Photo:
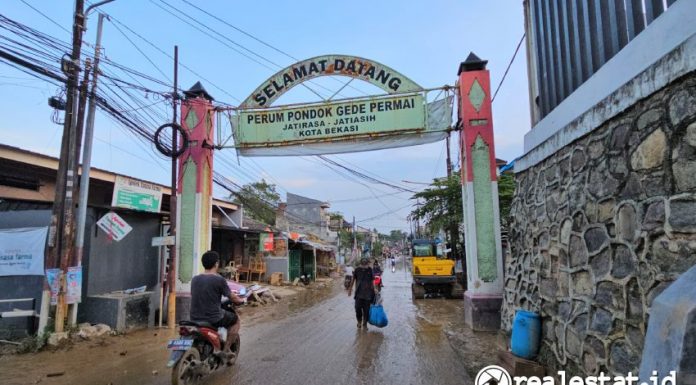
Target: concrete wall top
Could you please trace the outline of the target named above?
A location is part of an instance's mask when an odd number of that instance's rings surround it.
[[[602,67],[589,79],[537,124],[525,135],[524,144],[525,154],[515,163],[515,172],[522,171],[536,164],[568,144],[588,133],[639,100],[653,93],[678,78],[696,69],[696,25],[693,21],[696,10],[696,1],[681,1],[677,2]],[[671,55],[676,50],[680,50],[679,55]]]

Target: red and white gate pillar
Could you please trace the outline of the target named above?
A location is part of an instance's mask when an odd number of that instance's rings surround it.
[[[460,64],[458,85],[459,93],[459,118],[462,125],[461,139],[463,208],[465,227],[465,241],[467,276],[467,289],[465,293],[465,323],[474,330],[498,330],[500,326],[500,309],[502,304],[503,286],[503,271],[496,161],[494,147],[494,142],[489,71],[485,69],[487,63],[471,52],[467,59]]]
[[[212,196],[214,111],[212,103],[213,99],[198,81],[192,88],[184,92],[185,97],[181,105],[181,126],[188,136],[189,144],[185,152],[179,157],[176,225],[177,231],[178,262],[176,272],[176,320],[189,319],[190,303],[190,285],[192,278],[203,270],[200,260],[202,254],[211,248],[211,220]]]

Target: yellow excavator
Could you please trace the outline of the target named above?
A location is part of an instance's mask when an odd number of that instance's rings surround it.
[[[411,249],[413,270],[412,271],[413,281],[411,286],[413,299],[423,299],[428,295],[439,294],[454,299],[459,299],[463,298],[464,292],[462,285],[457,282],[455,271],[455,263],[454,259],[447,258],[447,255],[442,251],[444,245],[440,240],[421,239],[413,239]]]

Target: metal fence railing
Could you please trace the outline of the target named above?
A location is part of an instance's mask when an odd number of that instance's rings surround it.
[[[530,70],[533,110],[533,115],[535,122],[543,118],[650,24],[677,0],[527,0],[525,4]]]

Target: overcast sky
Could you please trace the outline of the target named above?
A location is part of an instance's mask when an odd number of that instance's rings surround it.
[[[488,62],[493,89],[498,85],[523,33],[522,0],[463,0],[339,2],[335,1],[190,1],[224,21],[216,20],[181,0],[118,0],[99,8],[114,17],[104,25],[103,47],[106,58],[171,84],[173,62],[155,47],[170,54],[178,44],[181,65],[178,79],[182,87],[188,88],[199,80],[218,102],[236,105],[276,71],[297,61],[326,54],[342,54],[364,57],[389,66],[426,88],[455,84],[459,64],[472,51]],[[241,185],[262,178],[276,184],[283,200],[287,191],[332,203],[330,211],[340,211],[350,220],[354,215],[359,224],[388,233],[392,229],[408,230],[406,217],[411,209],[410,193],[398,193],[389,187],[351,179],[331,169],[315,157],[274,157],[238,158],[233,148],[215,152],[216,170]],[[0,115],[0,142],[53,156],[59,153],[62,126],[53,123],[47,99],[60,91],[56,86],[43,82],[0,62]],[[434,178],[446,175],[444,141],[415,147],[328,156],[346,166],[412,189],[421,189]],[[164,184],[170,182],[168,161],[147,145],[99,111],[96,122],[93,166]],[[530,128],[524,43],[493,105],[496,148],[496,156],[509,161],[521,155],[523,136]],[[74,1],[5,0],[3,4],[3,15],[67,42],[71,41],[71,29]],[[319,97],[297,86],[273,105],[317,101]],[[383,93],[369,84],[356,81],[340,93],[344,97]],[[156,119],[161,115],[163,124],[171,109],[164,100],[147,94]],[[222,41],[217,41],[175,18],[165,10],[194,18],[210,29],[198,26]],[[334,79],[323,79],[314,88],[327,97],[343,85]],[[84,39],[91,44],[95,42],[97,15],[92,13]],[[452,143],[453,163],[457,166],[458,138],[456,134]],[[171,91],[160,85],[158,91]]]

